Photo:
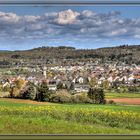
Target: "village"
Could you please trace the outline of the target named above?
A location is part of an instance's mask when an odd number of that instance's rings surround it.
[[[71,90],[73,90],[77,93],[84,92],[88,92],[89,89],[91,84],[95,86],[96,87],[103,87],[105,91],[110,89],[110,91],[116,90],[114,91],[117,92],[124,92],[120,90],[123,89],[121,88],[126,89],[125,87],[129,88],[130,92],[132,91],[139,92],[140,88],[140,66],[135,64],[129,65],[122,62],[116,62],[101,64],[98,61],[90,63],[92,62],[84,63],[80,62],[76,65],[49,66],[49,67],[44,65],[41,68],[37,67],[23,67],[21,73],[13,75],[10,73],[16,69],[21,69],[22,68],[17,67],[15,69],[13,68],[6,71],[1,72],[1,80],[0,78],[1,86],[2,88],[7,89],[7,87],[11,87],[14,82],[18,79],[22,79],[26,81],[27,82],[31,82],[35,84],[36,85],[40,84],[41,82],[45,80],[48,84],[49,90],[57,90],[57,86],[60,82],[61,83],[66,87]],[[9,74],[5,76],[4,73]],[[26,74],[24,74],[25,72],[26,70]]]

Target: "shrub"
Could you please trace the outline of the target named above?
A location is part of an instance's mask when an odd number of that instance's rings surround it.
[[[92,103],[92,100],[88,97],[86,93],[81,93],[73,95],[72,95],[66,90],[58,90],[56,94],[52,94],[50,97],[50,102],[61,103]]]
[[[78,93],[74,90],[70,90],[69,93],[72,95],[74,95]]]
[[[60,98],[59,95],[55,94],[53,95],[51,95],[50,98],[50,102],[59,103],[60,102]]]
[[[135,92],[140,92],[140,88],[137,86],[129,86],[128,89],[128,91],[132,93]]]
[[[49,100],[50,102],[50,97],[55,94],[55,91],[51,90],[48,90],[48,91],[44,99],[44,101],[48,102]]]
[[[105,97],[104,92],[102,88],[90,88],[88,92],[89,93],[87,93],[89,98],[92,99],[93,103],[102,104],[106,103],[105,102]]]
[[[106,103],[110,104],[114,104],[116,103],[112,100],[110,100]]]
[[[118,86],[117,90],[115,91],[119,93],[124,93],[128,92],[128,90],[127,86],[123,85],[119,85],[121,86]]]
[[[8,92],[0,92],[0,98],[6,98],[10,97],[10,93]]]
[[[59,92],[58,90],[56,94],[52,94],[50,97],[50,101],[52,102],[59,103],[70,103],[71,101],[71,96],[68,92],[67,90],[59,90]]]
[[[81,93],[73,95],[71,97],[73,103],[92,103],[92,100],[88,97],[86,93]]]

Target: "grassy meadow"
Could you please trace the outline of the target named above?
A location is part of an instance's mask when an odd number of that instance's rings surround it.
[[[140,93],[117,93],[113,92],[115,93],[105,93],[105,95],[106,99],[119,98],[140,98]]]
[[[13,102],[12,99],[8,99],[0,98],[0,134],[140,134],[140,106],[109,105],[104,105],[82,104],[57,104],[51,103],[39,104],[35,102],[34,104],[28,103],[23,103],[19,101],[17,102]]]

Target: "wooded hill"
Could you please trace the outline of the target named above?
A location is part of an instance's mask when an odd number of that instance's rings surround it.
[[[77,49],[73,47],[60,46],[58,47],[49,47],[45,46],[29,50],[19,51],[0,51],[0,66],[16,65],[18,64],[20,65],[25,63],[29,65],[35,63],[35,64],[39,64],[43,63],[48,64],[56,63],[64,61],[67,63],[68,62],[73,62],[83,60],[81,61],[94,60],[99,60],[103,63],[107,61],[118,61],[125,62],[129,64],[135,63],[136,64],[140,64],[140,45],[133,45],[129,46],[127,45],[123,45],[121,46],[116,47],[112,47],[93,49]]]

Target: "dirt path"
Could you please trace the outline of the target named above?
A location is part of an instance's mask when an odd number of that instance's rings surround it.
[[[140,98],[115,98],[111,99],[107,99],[109,100],[113,100],[115,102],[119,103],[123,103],[133,105],[140,105]]]
[[[47,105],[52,104],[54,103],[43,102],[39,102],[30,100],[16,99],[5,98],[1,98],[0,101],[7,101],[15,103],[22,103],[29,104],[42,105]]]

